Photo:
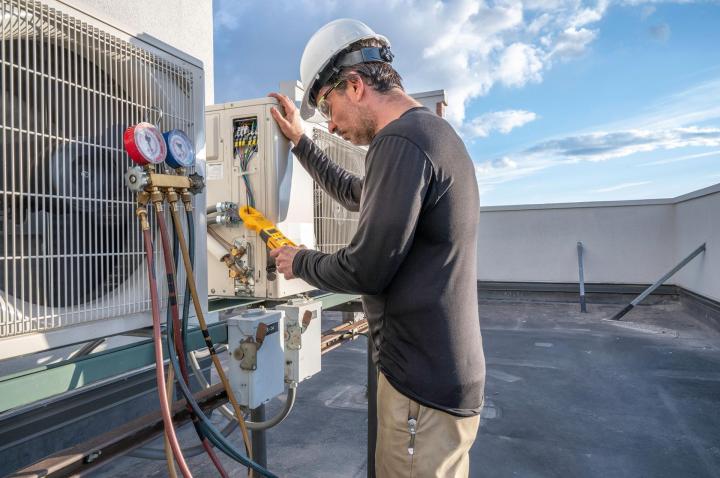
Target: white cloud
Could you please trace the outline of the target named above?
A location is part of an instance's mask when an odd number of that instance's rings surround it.
[[[543,66],[538,50],[534,47],[530,45],[519,43],[513,43],[504,50],[501,56],[496,72],[497,79],[506,85],[519,87],[530,81],[540,81],[541,77],[540,73]]]
[[[278,64],[292,64],[294,68],[284,68],[296,78],[302,49],[309,36],[326,22],[339,17],[358,18],[390,39],[396,54],[395,65],[404,78],[408,91],[446,90],[448,98],[447,118],[460,130],[465,124],[467,107],[475,99],[486,94],[497,84],[518,88],[530,82],[539,82],[552,63],[582,54],[597,35],[596,25],[607,9],[607,0],[499,0],[492,2],[477,0],[438,1],[434,0],[369,0],[351,3],[334,0],[300,1],[279,0],[275,2],[237,2],[226,0],[215,0],[215,23],[221,35],[217,37],[217,45],[238,45],[242,60],[234,67],[252,65],[253,71],[273,72],[279,70]],[[262,89],[263,95],[279,81],[287,78],[278,78]],[[268,25],[283,35],[268,34]],[[218,84],[216,90],[222,98],[223,85]],[[233,68],[227,67],[227,75],[231,75]]]
[[[660,149],[673,149],[685,147],[715,147],[720,146],[720,128],[685,127],[663,130],[633,130],[610,132],[598,132],[584,135],[572,136],[546,141],[528,149],[523,153],[530,154],[549,155],[560,159],[597,161],[601,161],[628,156],[640,152],[648,152]]]
[[[341,17],[358,18],[391,40],[396,55],[394,65],[403,76],[408,91],[446,90],[448,99],[447,118],[460,130],[471,128],[472,118],[466,118],[467,107],[476,99],[487,94],[496,84],[518,89],[529,83],[542,81],[544,75],[555,63],[569,60],[585,53],[598,35],[598,25],[612,5],[630,6],[639,5],[646,9],[654,8],[655,1],[632,0],[498,0],[491,2],[480,0],[367,0],[363,2],[340,2],[336,0],[277,0],[270,2],[215,0],[216,50],[227,48],[230,52],[225,60],[217,59],[216,95],[220,101],[266,94],[276,88],[279,81],[298,77],[299,63],[305,43],[318,28],[329,21]],[[235,77],[249,67],[254,74],[239,87]],[[686,113],[696,115],[709,108],[706,103],[693,112],[686,108]],[[240,91],[225,92],[230,87]]]
[[[633,182],[623,183],[616,185],[608,187],[597,189],[591,191],[597,193],[602,193],[613,192],[624,189],[632,188],[644,185],[650,184],[650,181],[644,181],[640,182]]]
[[[649,131],[645,130],[634,130],[610,132],[602,132],[564,137],[543,142],[519,152],[506,155],[501,158],[480,163],[475,167],[479,185],[494,185],[529,176],[542,170],[559,165],[576,163],[582,161],[596,162],[630,156],[637,153],[659,150],[668,150],[685,147],[720,147],[720,128],[709,128],[688,127],[666,130]],[[712,154],[719,153],[713,150]]]
[[[486,161],[475,166],[476,174],[481,191],[493,186],[532,175],[537,172],[546,168],[554,165],[555,161],[544,159],[535,159],[531,161],[520,161],[506,157],[502,157],[494,160]]]
[[[514,128],[520,127],[528,123],[537,119],[537,115],[533,112],[521,110],[505,110],[501,111],[487,113],[475,118],[467,123],[462,131],[466,137],[473,138],[486,137],[494,131],[498,131],[504,134],[511,132]]]
[[[640,166],[650,166],[668,164],[676,162],[680,162],[694,159],[717,155],[720,156],[720,150],[716,150],[714,151],[685,155],[677,157],[664,159],[641,164]]]
[[[644,21],[645,20],[649,17],[654,14],[656,10],[655,6],[649,5],[651,6],[646,6],[642,8],[641,13],[641,17]]]

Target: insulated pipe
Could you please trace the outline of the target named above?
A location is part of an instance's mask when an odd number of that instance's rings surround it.
[[[212,228],[210,224],[208,224],[207,229],[209,235],[213,237],[216,241],[223,245],[227,250],[228,252],[232,250],[233,246],[232,244],[227,241],[216,231]]]
[[[223,261],[225,256],[229,255],[229,251],[216,239],[214,235],[209,234],[207,242],[207,247],[209,252],[219,261]]]
[[[150,288],[153,325],[153,339],[155,348],[156,378],[161,411],[166,434],[170,442],[171,448],[182,473],[185,478],[193,478],[183,456],[173,425],[169,406],[167,400],[167,391],[165,385],[164,362],[162,352],[159,298],[153,263],[153,247],[149,224],[145,207],[139,206],[136,213],[140,221],[143,234],[146,253],[146,258]]]

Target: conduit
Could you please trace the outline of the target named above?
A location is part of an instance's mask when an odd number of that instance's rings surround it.
[[[251,430],[265,430],[280,424],[289,415],[293,408],[297,393],[297,383],[292,382],[289,386],[286,400],[283,409],[271,419],[259,422],[246,421],[246,426]],[[193,371],[193,375],[203,388],[207,389],[211,387],[210,383],[206,379],[203,374],[195,353],[191,351],[189,354],[189,362]],[[223,405],[219,409],[223,416],[231,420],[235,420],[236,418],[232,410],[227,405]]]

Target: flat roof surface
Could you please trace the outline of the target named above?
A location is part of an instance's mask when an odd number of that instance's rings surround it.
[[[480,432],[471,452],[471,476],[510,477],[719,477],[720,469],[720,334],[687,315],[677,304],[635,307],[620,323],[606,320],[623,306],[588,304],[590,312],[582,315],[577,304],[526,302],[484,301],[480,305],[487,370],[486,401]],[[323,372],[300,384],[295,409],[285,422],[268,432],[268,468],[281,477],[366,477],[366,342],[361,338],[323,356]],[[114,461],[92,476],[109,477],[167,476],[164,462],[151,462],[125,456]],[[218,476],[208,459],[203,455],[188,460],[195,477]],[[244,468],[222,457],[230,476],[245,476]],[[324,330],[340,322],[340,313],[324,313]],[[180,439],[188,445],[198,442],[186,425]],[[282,404],[275,399],[268,405],[268,416]],[[241,448],[238,431],[231,438]],[[225,422],[215,413],[218,424]]]

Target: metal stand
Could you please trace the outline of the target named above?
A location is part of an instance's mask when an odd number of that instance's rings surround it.
[[[587,313],[585,294],[584,272],[583,255],[583,246],[582,242],[578,242],[577,245],[579,272],[580,301],[581,313]]]
[[[251,430],[251,435],[253,458],[254,461],[263,467],[267,467],[267,457],[266,434],[265,430]],[[251,410],[251,421],[256,422],[265,421],[265,405],[261,405],[258,407]]]
[[[367,449],[367,478],[375,478],[375,453],[377,429],[377,390],[378,370],[372,359],[374,346],[369,329],[367,335],[367,353],[368,375],[367,379],[368,407],[368,426]]]
[[[633,308],[667,280],[675,273],[683,267],[695,257],[705,250],[706,244],[704,243],[694,251],[681,262],[657,281],[644,291],[628,305],[612,317],[612,320],[619,320]]]

